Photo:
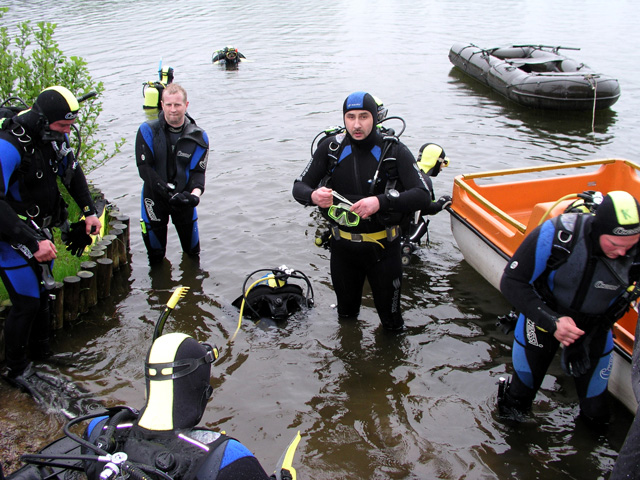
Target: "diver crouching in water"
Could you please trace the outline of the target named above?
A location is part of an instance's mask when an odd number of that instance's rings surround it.
[[[95,418],[86,430],[84,437],[91,444],[108,453],[121,452],[125,454],[128,461],[141,467],[147,478],[183,480],[223,480],[246,479],[266,480],[270,478],[253,454],[240,442],[223,434],[208,429],[196,427],[203,415],[213,390],[210,384],[211,365],[217,358],[218,352],[215,347],[200,343],[188,335],[180,333],[170,333],[157,338],[148,352],[145,363],[147,402],[140,413],[128,408],[111,409],[109,415]],[[105,480],[103,472],[109,470],[107,459],[100,462],[85,462],[85,470],[89,480]],[[91,448],[84,447],[85,453],[94,453]]]

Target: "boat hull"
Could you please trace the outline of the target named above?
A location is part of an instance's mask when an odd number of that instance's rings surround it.
[[[618,81],[611,77],[596,73],[587,66],[551,51],[528,47],[511,47],[500,49],[482,49],[473,45],[457,43],[452,46],[449,53],[449,59],[454,66],[470,76],[488,86],[508,99],[526,107],[557,110],[588,110],[608,108],[617,102],[620,96],[620,87]],[[521,69],[526,62],[526,68],[535,68],[536,65],[557,64],[574,71],[527,72]]]
[[[449,209],[452,233],[466,261],[487,281],[499,290],[500,279],[509,259],[528,232],[534,229],[542,219],[561,213],[576,197],[557,202],[572,192],[580,193],[586,190],[597,190],[603,193],[619,189],[626,190],[640,198],[640,178],[637,173],[640,167],[631,162],[610,159],[606,160],[490,172],[474,175],[458,176],[454,182],[453,203]],[[632,412],[636,411],[638,404],[632,388],[631,377],[631,358],[633,350],[634,336],[638,313],[633,309],[614,325],[614,352],[608,390]],[[546,177],[529,180],[495,182],[496,178],[533,174]],[[577,168],[581,173],[548,178],[549,170]],[[597,167],[596,172],[582,172],[586,167]],[[487,180],[487,184],[480,184],[481,180]]]

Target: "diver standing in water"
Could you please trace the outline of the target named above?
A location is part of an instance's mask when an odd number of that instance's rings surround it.
[[[223,434],[205,428],[196,428],[202,417],[213,391],[210,383],[211,365],[217,358],[218,352],[215,347],[200,343],[188,335],[180,333],[169,333],[158,337],[148,352],[145,363],[146,393],[147,403],[139,414],[130,408],[111,409],[109,415],[95,418],[88,427],[84,436],[90,443],[109,453],[121,452],[125,454],[128,462],[139,467],[144,476],[136,478],[187,480],[226,480],[245,479],[266,480],[270,478],[252,453],[240,442]],[[85,462],[85,470],[89,480],[97,480],[110,477],[104,476],[110,467],[107,460],[95,462]]]
[[[139,128],[136,139],[136,161],[140,176],[144,182],[142,191],[141,220],[142,235],[147,251],[150,264],[160,263],[164,258],[166,253],[168,222],[170,216],[175,226],[184,252],[192,256],[199,256],[200,246],[196,207],[204,190],[209,144],[208,136],[187,113],[187,94],[183,87],[176,83],[170,83],[162,93],[162,109],[157,120],[143,123]]]
[[[378,105],[373,96],[364,92],[354,92],[346,98],[343,105],[343,116],[346,132],[331,136],[319,144],[310,162],[293,186],[293,196],[301,205],[317,205],[331,224],[330,259],[332,283],[336,294],[338,318],[355,318],[359,315],[365,279],[370,284],[376,309],[383,327],[388,330],[401,331],[404,325],[400,307],[400,295],[402,279],[401,238],[400,226],[408,214],[428,208],[431,194],[420,174],[415,160],[408,148],[393,135],[382,135],[376,127],[378,123]]]
[[[562,366],[564,371],[574,378],[580,405],[580,417],[593,426],[600,427],[608,423],[607,385],[611,367],[613,344],[611,327],[624,315],[637,295],[636,281],[640,280],[640,206],[633,196],[623,191],[612,191],[605,196],[593,215],[589,213],[567,213],[546,221],[527,236],[514,254],[504,271],[500,287],[505,297],[520,313],[516,326],[512,354],[514,374],[510,383],[501,380],[498,397],[498,406],[501,413],[516,417],[529,411],[558,347],[562,345]]]
[[[51,231],[53,227],[68,227],[66,206],[58,188],[59,178],[86,218],[74,224],[70,239],[68,229],[66,237],[75,254],[80,254],[91,241],[89,234],[100,230],[101,224],[89,191],[86,179],[70,145],[68,135],[80,108],[78,100],[68,89],[55,85],[42,91],[31,108],[1,122],[0,133],[0,276],[9,294],[12,306],[6,319],[4,330],[6,351],[7,377],[20,387],[30,390],[28,378],[34,371],[29,366],[29,358],[40,360],[50,357],[49,336],[50,325],[48,285],[54,280],[50,271],[57,254]]]

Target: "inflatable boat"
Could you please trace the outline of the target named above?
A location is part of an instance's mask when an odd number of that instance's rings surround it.
[[[558,53],[562,49],[579,50],[574,48],[537,45],[517,45],[486,49],[470,44],[457,43],[452,46],[449,53],[449,59],[454,66],[475,79],[488,86],[508,99],[526,107],[556,110],[596,110],[608,108],[617,102],[620,96],[620,87],[617,79],[597,73],[586,65]]]
[[[632,162],[618,159],[605,159],[588,161],[546,165],[526,168],[492,171],[457,176],[454,181],[453,200],[449,209],[452,232],[465,261],[498,290],[501,277],[509,259],[529,232],[534,229],[546,219],[563,213],[567,207],[578,199],[599,191],[602,195],[614,190],[625,190],[640,199],[640,166]],[[631,383],[631,362],[638,312],[632,308],[613,327],[615,345],[612,369],[608,387],[610,392],[632,412],[636,412],[637,404]]]

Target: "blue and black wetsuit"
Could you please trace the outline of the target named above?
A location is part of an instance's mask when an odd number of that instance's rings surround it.
[[[39,249],[38,242],[46,239],[45,233],[55,226],[59,226],[67,219],[66,206],[58,189],[57,179],[61,178],[67,189],[86,216],[96,213],[82,168],[75,162],[74,153],[69,149],[68,136],[60,134],[58,140],[43,141],[34,115],[28,112],[4,121],[0,136],[0,275],[9,294],[12,306],[5,323],[6,362],[11,376],[19,375],[27,365],[27,343],[34,357],[48,351],[49,325],[48,297],[41,283],[41,269],[33,255]]]
[[[501,291],[520,314],[515,331],[512,356],[515,373],[508,392],[518,407],[525,410],[529,408],[541,384],[559,345],[553,334],[556,328],[553,317],[570,316],[585,333],[576,343],[588,341],[589,369],[583,374],[575,377],[581,412],[591,419],[604,419],[609,417],[605,399],[610,370],[613,345],[611,327],[613,319],[608,318],[607,311],[630,284],[630,271],[636,247],[623,256],[613,259],[607,258],[602,252],[597,238],[591,232],[591,225],[595,217],[587,214],[566,214],[547,221],[526,237],[505,269],[501,282]],[[548,260],[551,256],[553,241],[559,230],[559,221],[571,230],[573,224],[578,225],[573,233],[576,237],[566,260],[553,270],[548,269]]]
[[[402,270],[399,226],[408,214],[429,207],[430,195],[413,156],[405,145],[399,142],[393,149],[395,160],[393,168],[388,168],[385,161],[381,166],[376,183],[372,186],[384,147],[384,140],[375,129],[366,140],[355,142],[348,135],[328,138],[319,145],[310,162],[300,177],[295,181],[292,192],[295,199],[303,205],[312,205],[311,193],[320,186],[327,186],[354,203],[365,197],[376,196],[380,203],[380,210],[370,219],[362,220],[355,226],[339,225],[331,219],[332,229],[331,244],[331,276],[337,299],[338,316],[343,317],[356,317],[360,309],[365,278],[371,286],[375,306],[383,326],[392,330],[402,328],[403,322],[400,307],[400,295],[402,279]],[[397,198],[391,198],[384,193],[390,177],[394,177],[396,190],[401,193]],[[358,240],[362,234],[379,234],[386,231],[390,234],[376,241]],[[331,157],[338,145],[338,159]]]
[[[192,192],[196,187],[204,193],[205,175],[208,158],[209,140],[205,131],[196,125],[195,121],[186,115],[184,126],[177,130],[166,123],[163,112],[160,112],[158,119],[141,125],[138,131],[136,141],[136,161],[140,176],[143,180],[141,208],[143,236],[150,263],[157,263],[164,258],[166,252],[168,220],[170,216],[175,226],[184,252],[191,255],[197,255],[200,250],[196,208],[191,206],[170,206],[169,201],[173,194],[181,192]]]

